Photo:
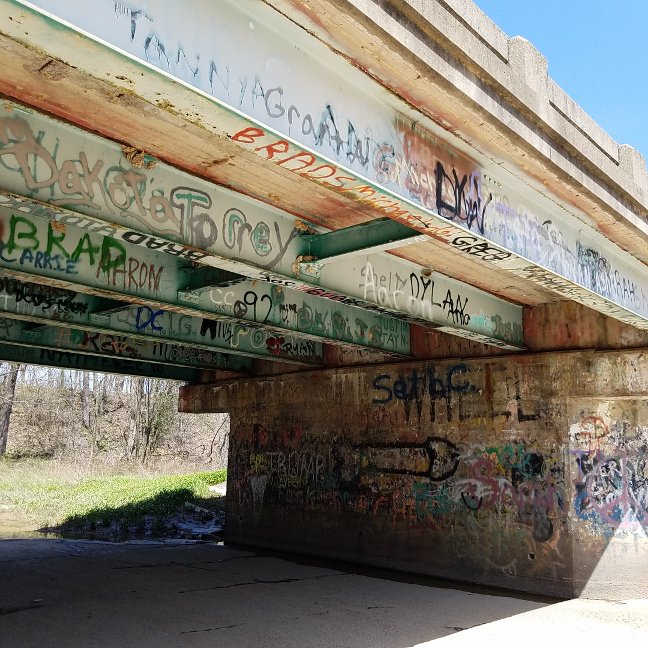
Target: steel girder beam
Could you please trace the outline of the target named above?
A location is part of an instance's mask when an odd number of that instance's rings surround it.
[[[85,33],[20,1],[2,0],[5,16],[18,12],[21,20],[5,21],[2,29],[10,38],[36,46],[98,78],[111,77],[116,68],[129,83],[129,90],[153,102],[160,96],[172,96],[175,88],[189,106],[206,106],[212,123],[217,116],[223,133],[248,151],[409,227],[446,245],[459,259],[468,257],[640,328],[648,328],[648,270],[639,262],[588,225],[588,216],[554,202],[520,174],[522,181],[476,150],[464,151],[430,120],[413,111],[280,14],[258,3],[219,3],[218,9],[204,2],[189,16],[182,5],[150,2],[145,8],[119,10],[111,2],[88,11],[72,11],[62,0],[39,0],[39,5],[85,29]],[[267,69],[265,62],[291,60],[290,75]],[[188,87],[196,88],[193,100],[185,94]],[[248,42],[243,53],[233,42]],[[213,29],[223,36],[214,39]]]
[[[99,356],[28,346],[10,344],[0,341],[0,360],[7,362],[14,362],[68,369],[160,378],[192,383],[200,382],[200,370],[190,368],[167,365],[152,365],[148,362],[136,360],[127,360],[111,356]]]
[[[152,169],[133,168],[120,146],[39,114],[25,111],[14,103],[7,103],[13,115],[0,118],[0,204],[12,210],[5,236],[14,236],[10,246],[32,245],[27,219],[40,216],[54,222],[40,239],[74,272],[78,262],[70,259],[79,249],[84,260],[95,261],[102,256],[105,239],[110,250],[140,248],[129,257],[129,269],[118,269],[120,277],[132,283],[131,259],[135,273],[157,258],[156,272],[166,265],[167,302],[176,302],[179,290],[184,304],[193,302],[191,294],[219,284],[235,284],[241,274],[285,290],[285,303],[321,316],[318,326],[302,331],[283,318],[264,317],[263,323],[252,317],[255,309],[240,309],[243,314],[236,316],[263,326],[272,326],[326,341],[372,348],[401,355],[409,354],[408,329],[393,317],[434,326],[465,337],[478,337],[486,343],[512,348],[521,348],[521,309],[475,288],[437,274],[435,278],[438,292],[458,289],[460,294],[478,297],[479,310],[472,309],[468,298],[460,327],[452,315],[429,318],[421,303],[416,316],[417,301],[425,301],[410,293],[410,307],[389,306],[376,299],[367,299],[358,286],[340,285],[335,289],[304,271],[298,260],[308,258],[309,247],[334,250],[333,242],[347,234],[322,234],[322,246],[312,229],[282,212],[159,163]],[[380,226],[369,224],[371,249],[385,247],[385,237],[398,244],[422,238],[405,236],[404,227],[384,220]],[[182,270],[186,274],[172,297],[170,278]],[[505,327],[484,326],[483,321],[496,317],[505,322]],[[388,256],[394,272],[404,273],[402,263]],[[195,263],[207,266],[216,276],[194,268]],[[354,263],[354,257],[338,259],[337,264]],[[11,228],[11,222],[20,224],[20,233]],[[349,235],[357,249],[358,234]],[[89,241],[96,236],[104,237],[99,244]],[[142,298],[147,288],[137,285]],[[57,242],[67,236],[66,246]],[[368,338],[361,331],[372,331]]]
[[[125,361],[136,361],[140,363],[149,363],[153,366],[162,365],[233,372],[249,372],[253,364],[250,358],[232,354],[226,355],[207,348],[182,344],[172,344],[142,336],[132,337],[124,332],[106,327],[96,327],[80,329],[61,325],[61,321],[45,318],[53,313],[41,312],[42,317],[21,321],[18,304],[4,304],[0,311],[0,343],[37,347],[52,350],[114,358]]]
[[[351,258],[358,254],[367,255],[395,249],[408,245],[421,243],[430,240],[427,236],[423,235],[412,229],[388,218],[381,218],[357,225],[321,234],[307,235],[303,237],[308,243],[308,255],[314,257],[322,266]]]
[[[164,343],[168,345],[187,346],[214,352],[215,368],[234,370],[248,365],[235,359],[229,360],[230,355],[308,365],[323,364],[321,344],[309,340],[276,334],[227,320],[217,320],[199,315],[197,311],[166,309],[158,302],[132,304],[124,303],[123,307],[112,307],[107,310],[103,299],[70,289],[74,284],[67,282],[55,282],[59,285],[42,285],[30,283],[34,276],[24,273],[2,271],[0,275],[0,314],[44,325],[54,320],[57,325],[102,333],[125,335],[130,339]],[[152,354],[162,349],[153,349]]]
[[[69,287],[148,304],[161,309],[174,309],[208,318],[212,317],[232,322],[249,321],[266,340],[290,332],[317,342],[326,341],[374,348],[401,355],[409,354],[409,329],[406,323],[388,316],[364,311],[346,304],[333,304],[328,300],[265,282],[237,284],[228,289],[223,300],[212,299],[212,293],[199,295],[184,290],[188,260],[171,254],[68,225],[58,225],[41,217],[20,213],[0,207],[0,230],[5,233],[0,242],[0,267],[8,271],[32,274],[44,281],[64,282]],[[296,338],[286,349],[317,348],[314,344],[305,345]],[[298,354],[285,353],[284,358],[300,361],[308,359]],[[130,231],[130,241],[142,239]],[[300,317],[288,317],[290,311],[296,312]]]
[[[383,312],[406,313],[409,321],[436,325],[437,330],[457,335],[461,330],[461,336],[502,348],[517,349],[523,348],[522,307],[489,295],[486,299],[483,292],[471,286],[399,258],[376,254],[365,256],[359,252],[341,262],[325,263],[314,261],[299,264],[300,271],[329,290],[341,291],[360,300],[366,308],[376,308]]]

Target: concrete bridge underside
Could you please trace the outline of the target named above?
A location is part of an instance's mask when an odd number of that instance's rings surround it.
[[[106,0],[80,10],[61,0],[0,1],[0,359],[184,380],[182,410],[231,412],[228,540],[303,552],[552,595],[645,596],[648,570],[648,178],[642,157],[630,146],[616,144],[548,77],[546,61],[525,39],[507,37],[468,0],[393,3],[367,0],[269,0],[258,2],[123,3]]]

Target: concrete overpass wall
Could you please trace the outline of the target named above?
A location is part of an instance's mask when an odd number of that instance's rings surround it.
[[[627,597],[642,592],[648,572],[648,434],[647,367],[643,351],[609,353],[582,352],[472,360],[448,360],[341,369],[186,389],[182,407],[197,411],[229,411],[232,415],[228,492],[227,540],[351,560],[445,577],[561,596]]]

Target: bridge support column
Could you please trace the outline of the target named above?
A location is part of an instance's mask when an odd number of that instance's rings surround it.
[[[300,373],[184,389],[180,406],[187,411],[229,411],[232,415],[228,484],[227,541],[307,553],[549,595],[624,598],[648,595],[648,350],[546,353],[481,359],[416,362]]]

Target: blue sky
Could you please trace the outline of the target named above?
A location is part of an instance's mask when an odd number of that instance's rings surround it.
[[[618,142],[633,145],[648,159],[648,0],[475,0],[477,5],[502,29],[510,36],[520,35],[531,41],[548,60],[549,74],[573,98]]]

